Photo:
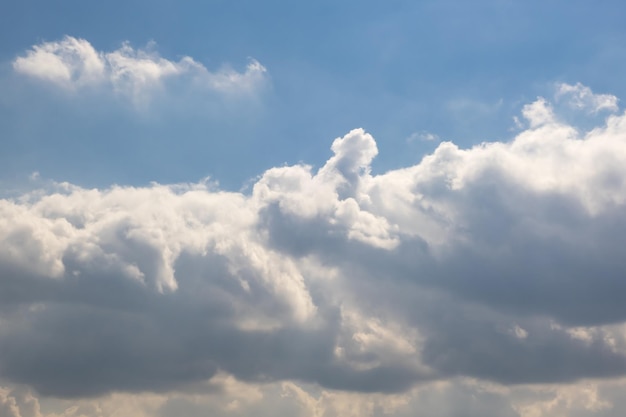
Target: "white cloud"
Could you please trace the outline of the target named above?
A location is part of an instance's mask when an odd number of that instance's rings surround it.
[[[59,41],[45,42],[34,46],[22,56],[17,57],[13,62],[13,67],[16,72],[52,83],[65,89],[76,90],[88,87],[105,86],[111,87],[116,93],[130,97],[135,100],[144,100],[150,92],[163,86],[165,81],[185,77],[198,88],[228,94],[254,93],[267,82],[267,69],[252,58],[243,73],[226,67],[220,70],[212,72],[192,58],[187,56],[177,61],[172,61],[162,57],[155,51],[154,44],[150,44],[146,49],[134,49],[129,43],[125,43],[118,49],[110,52],[98,51],[86,40],[67,36]]]
[[[562,83],[557,86],[556,99],[565,99],[569,105],[573,108],[586,111],[590,113],[597,113],[601,111],[618,112],[618,100],[616,96],[608,94],[594,94],[590,88],[579,83],[572,85],[566,83]]]
[[[369,168],[378,151],[374,138],[359,128],[332,142],[333,155],[318,171],[304,164],[269,169],[256,181],[250,194],[222,191],[205,183],[92,189],[62,183],[0,204],[0,297],[0,375],[8,385],[25,384],[44,396],[99,397],[114,392],[134,398],[153,391],[144,415],[175,415],[183,410],[216,409],[215,415],[246,415],[253,407],[275,416],[278,398],[289,398],[279,405],[301,415],[410,415],[421,406],[425,415],[456,415],[509,416],[578,415],[624,409],[608,380],[626,376],[626,308],[623,302],[625,263],[621,249],[626,222],[626,114],[613,115],[587,133],[561,122],[551,104],[541,97],[522,111],[530,126],[508,142],[485,143],[465,150],[447,141],[416,165],[376,175]],[[206,384],[240,385],[250,396],[218,402],[206,392]],[[0,405],[16,414],[13,398],[4,391]],[[158,73],[164,65],[154,61],[136,72]],[[599,381],[590,392],[582,389],[589,380]],[[189,398],[202,390],[209,397]],[[81,410],[87,416],[108,414]]]
[[[73,38],[69,36],[58,42],[46,42],[35,46],[23,56],[16,58],[13,64],[14,69],[18,72],[58,84],[68,88],[74,85],[81,86],[101,82],[105,76],[105,61],[101,53],[97,52],[87,40]]]
[[[543,97],[539,97],[535,102],[528,104],[523,107],[522,113],[525,119],[527,119],[531,127],[538,127],[542,125],[555,122],[555,117],[554,112],[551,106],[546,101]]]

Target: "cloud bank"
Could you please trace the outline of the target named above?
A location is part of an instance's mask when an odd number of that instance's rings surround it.
[[[257,179],[248,193],[222,191],[210,183],[91,189],[60,182],[17,198],[0,200],[0,377],[7,385],[26,387],[21,394],[1,390],[0,407],[12,416],[36,415],[28,386],[44,397],[72,398],[87,405],[91,398],[134,398],[134,415],[174,415],[199,409],[198,402],[209,401],[217,415],[245,415],[253,403],[260,414],[290,413],[294,415],[412,415],[422,406],[424,415],[542,416],[547,415],[606,415],[623,409],[618,394],[626,369],[625,261],[622,246],[626,225],[626,114],[611,114],[601,125],[585,132],[560,120],[549,101],[541,97],[522,109],[527,127],[509,142],[484,143],[465,150],[445,141],[416,165],[375,175],[370,167],[379,150],[373,136],[358,128],[332,142],[333,156],[319,169],[303,164],[270,168]],[[95,57],[89,71],[79,70],[69,80],[89,79],[100,70]],[[83,407],[53,416],[104,415]],[[216,391],[233,402],[215,400]],[[280,406],[268,398],[283,398]],[[193,396],[208,392],[202,401]]]
[[[54,85],[67,90],[74,91],[90,88],[101,87],[111,88],[115,93],[137,100],[145,99],[147,94],[156,89],[163,87],[164,83],[180,79],[184,79],[196,88],[217,92],[221,94],[248,94],[256,92],[267,83],[267,69],[257,61],[252,58],[243,73],[226,67],[218,71],[213,72],[187,55],[178,61],[171,61],[160,56],[155,49],[155,45],[150,43],[146,49],[134,49],[129,43],[125,43],[118,49],[110,52],[98,51],[86,40],[68,36],[59,41],[45,42],[34,46],[22,56],[17,57],[13,62],[13,68],[16,72]]]

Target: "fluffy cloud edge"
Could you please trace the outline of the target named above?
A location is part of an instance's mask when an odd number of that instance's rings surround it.
[[[132,47],[129,42],[124,42],[120,48],[109,52],[96,50],[88,40],[66,36],[62,40],[45,42],[34,45],[24,54],[15,58],[12,65],[15,72],[51,84],[68,91],[78,91],[91,88],[105,87],[122,96],[128,97],[136,101],[143,99],[152,91],[158,90],[171,80],[185,79],[196,88],[225,95],[246,95],[255,94],[268,85],[268,70],[260,63],[251,57],[244,71],[240,72],[226,66],[217,71],[211,71],[187,55],[176,62],[162,57],[156,50],[156,43],[151,43],[144,49]]]

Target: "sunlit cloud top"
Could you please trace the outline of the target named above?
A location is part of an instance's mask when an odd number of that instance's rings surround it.
[[[171,61],[160,56],[156,50],[156,45],[150,44],[147,49],[134,49],[129,43],[125,43],[118,49],[110,52],[98,51],[86,40],[67,36],[60,41],[46,42],[34,46],[22,56],[17,57],[13,62],[13,67],[16,72],[53,84],[59,87],[73,91],[90,87],[101,86],[112,88],[116,93],[136,98],[162,86],[168,79],[185,78],[197,88],[212,90],[226,94],[253,93],[266,82],[266,68],[252,58],[243,73],[227,68],[212,72],[189,56],[176,61]]]

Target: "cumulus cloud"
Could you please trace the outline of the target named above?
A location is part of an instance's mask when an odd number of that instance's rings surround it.
[[[196,87],[225,94],[254,93],[267,82],[267,69],[257,61],[252,58],[244,71],[240,72],[228,67],[213,72],[187,55],[176,62],[162,57],[156,52],[154,44],[149,44],[146,49],[134,49],[127,41],[119,49],[109,52],[96,50],[87,40],[67,36],[61,40],[41,43],[13,61],[13,67],[16,72],[51,83],[64,89],[75,90],[99,86],[111,87],[116,93],[138,100],[153,90],[163,86],[166,81],[186,78]]]
[[[0,201],[0,377],[8,384],[29,386],[42,395],[77,398],[147,392],[157,396],[172,391],[188,394],[208,389],[206,384],[245,384],[272,398],[289,397],[302,415],[350,415],[349,395],[377,394],[381,401],[359,411],[360,415],[411,414],[405,406],[419,397],[471,402],[479,392],[488,404],[469,415],[541,416],[556,408],[539,398],[565,398],[585,381],[619,378],[626,376],[626,306],[623,302],[626,266],[621,247],[626,226],[626,114],[611,115],[601,125],[585,132],[560,121],[548,100],[540,99],[522,109],[529,126],[509,142],[484,143],[465,150],[446,141],[415,165],[375,175],[370,167],[379,150],[373,137],[359,128],[332,142],[333,155],[319,170],[304,164],[271,168],[258,178],[248,194],[223,191],[209,183],[87,189],[69,183]],[[194,406],[186,399],[157,401],[166,416]],[[587,403],[591,409],[607,413],[614,401],[589,394]],[[463,410],[447,409],[423,415],[464,415]],[[564,415],[573,415],[568,407],[585,407],[559,399]],[[1,407],[17,410],[6,392]],[[243,410],[233,406],[228,416]]]

